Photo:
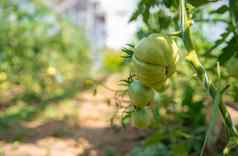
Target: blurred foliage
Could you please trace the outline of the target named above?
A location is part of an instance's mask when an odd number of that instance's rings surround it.
[[[160,120],[152,135],[145,139],[140,146],[136,146],[130,156],[138,155],[145,156],[176,156],[199,155],[204,139],[207,127],[207,122],[210,123],[209,117],[211,113],[211,103],[203,89],[193,74],[193,70],[189,69],[183,58],[177,66],[177,72],[170,81],[170,86],[164,93],[160,93],[160,97],[158,101],[160,108]],[[237,74],[238,69],[235,64],[238,60],[237,38],[238,30],[238,14],[237,10],[238,4],[238,0],[230,0],[222,1],[216,0],[212,1],[204,0],[187,0],[186,10],[192,18],[192,34],[195,47],[211,79],[221,86],[227,84],[231,85],[225,94],[225,102],[230,102],[234,107],[238,107],[236,103],[238,99],[237,88]],[[135,10],[131,16],[130,22],[139,22],[140,26],[138,29],[136,36],[138,40],[142,39],[152,33],[171,34],[178,31],[180,26],[179,19],[179,1],[169,0],[140,0]],[[215,156],[222,155],[222,150],[224,147],[225,138],[222,138],[224,142],[216,142],[221,135],[213,133],[208,143],[215,141],[215,145],[209,144],[212,148],[212,151]],[[181,51],[181,57],[186,54],[182,51],[186,50],[181,41],[174,37]],[[217,61],[221,66],[221,79],[218,78],[217,68]],[[233,153],[237,156],[237,151]]]
[[[105,71],[110,73],[117,72],[121,71],[122,69],[122,63],[123,61],[122,56],[120,52],[121,51],[117,51],[112,49],[107,49],[104,51],[103,58],[103,70],[105,70]]]
[[[36,120],[40,123],[47,122],[51,120],[55,120],[69,123],[75,127],[78,123],[78,111],[73,104],[68,104],[66,100],[74,96],[83,89],[90,87],[85,81],[90,77],[91,59],[89,54],[90,48],[86,36],[80,27],[72,24],[63,16],[56,13],[41,0],[0,0],[0,78],[0,134],[1,139],[6,139],[5,136],[11,136],[10,141],[20,140],[30,132],[22,126],[22,122]],[[56,135],[61,135],[61,133],[65,133],[65,129],[59,130]],[[14,134],[9,134],[12,129]],[[55,105],[59,103],[63,107]]]
[[[8,90],[17,86],[21,86],[24,90],[38,94],[46,95],[50,94],[52,95],[63,89],[63,86],[71,81],[84,78],[89,75],[90,59],[88,54],[89,48],[85,35],[79,28],[73,25],[61,16],[57,15],[40,0],[0,0],[0,58],[1,62],[0,67],[0,91],[3,92],[8,89]]]

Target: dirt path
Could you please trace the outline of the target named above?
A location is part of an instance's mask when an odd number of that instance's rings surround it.
[[[78,116],[79,126],[73,126],[60,121],[53,121],[42,125],[32,124],[34,123],[28,124],[27,130],[29,132],[23,140],[23,141],[14,143],[10,142],[0,141],[0,150],[4,156],[105,156],[110,156],[110,153],[114,152],[121,156],[123,156],[129,151],[140,136],[144,133],[133,128],[124,129],[120,128],[115,131],[110,125],[110,118],[115,110],[114,106],[109,106],[107,101],[113,96],[113,92],[103,87],[99,87],[96,97],[92,95],[92,91],[88,91],[81,93],[74,99],[76,104],[78,105]],[[106,86],[114,89],[118,88],[117,83],[121,78],[117,76],[111,76],[105,83]]]

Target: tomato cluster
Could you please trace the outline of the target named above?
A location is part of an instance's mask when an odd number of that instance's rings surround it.
[[[136,79],[140,80],[143,84],[156,90],[159,91],[163,90],[166,86],[166,80],[175,72],[176,68],[176,64],[179,58],[178,51],[178,49],[174,41],[169,38],[168,36],[164,36],[159,34],[151,34],[151,35],[143,39],[136,45],[134,50],[134,54],[132,58],[132,66],[131,64],[132,72],[136,75]]]
[[[165,89],[167,84],[167,79],[175,72],[176,68],[176,64],[179,57],[178,53],[178,49],[174,41],[171,40],[168,36],[164,36],[159,34],[151,34],[151,35],[143,39],[136,45],[134,49],[134,53],[132,57],[131,68],[132,73],[135,75],[135,79],[129,84],[128,88],[128,92],[130,100],[134,107],[135,108],[131,115],[131,121],[134,126],[138,128],[146,128],[152,125],[156,118],[155,110],[153,110],[158,108],[157,107],[153,107],[152,103],[157,96],[157,91],[161,91]]]

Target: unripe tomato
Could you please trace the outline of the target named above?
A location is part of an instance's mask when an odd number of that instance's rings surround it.
[[[169,84],[167,80],[163,81],[156,82],[150,85],[154,87],[152,88],[159,92],[162,91],[166,90],[167,89]]]
[[[226,64],[227,71],[229,75],[230,76],[236,78],[238,78],[238,58],[234,57],[232,57]]]
[[[141,109],[137,109],[132,113],[131,118],[133,126],[137,128],[148,128],[151,124],[151,123],[153,120],[153,114],[151,110],[147,107],[145,107]]]
[[[132,59],[132,71],[136,74],[137,78],[143,82],[148,83],[152,83],[161,82],[165,80],[166,80],[166,76],[165,71],[166,70],[163,66],[151,64],[148,64],[144,62],[137,59],[135,55],[134,55]]]
[[[154,93],[153,89],[144,85],[138,80],[133,80],[129,85],[128,90],[129,96],[132,103],[137,107],[141,108],[143,107],[152,101],[154,94]]]
[[[151,34],[151,35],[141,40],[135,47],[134,54],[132,60],[132,70],[136,75],[136,76],[141,82],[150,87],[154,88],[158,90],[163,87],[166,80],[168,78],[175,72],[176,68],[176,64],[178,60],[179,56],[178,53],[178,49],[175,43],[169,37],[160,35],[158,34]]]

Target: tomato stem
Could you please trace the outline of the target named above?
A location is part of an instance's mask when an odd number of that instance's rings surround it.
[[[186,21],[192,21],[187,18],[189,17],[186,11],[185,4],[186,6],[186,4],[185,0],[180,0],[180,14],[182,37],[185,46],[187,50],[186,58],[187,62],[191,65],[197,74],[197,76],[203,83],[205,88],[210,96],[212,97],[213,101],[213,105],[218,104],[219,108],[220,111],[224,120],[224,123],[227,129],[228,133],[231,138],[235,136],[236,137],[238,137],[238,133],[229,113],[223,102],[222,97],[223,92],[216,88],[215,88],[214,84],[210,81],[206,70],[200,61],[199,57],[196,52],[195,47],[192,41],[190,29],[191,25],[186,23],[191,23]],[[216,98],[217,95],[221,95],[221,97],[217,102]],[[203,155],[203,151],[202,149],[201,155]],[[205,140],[204,145],[206,142]]]

